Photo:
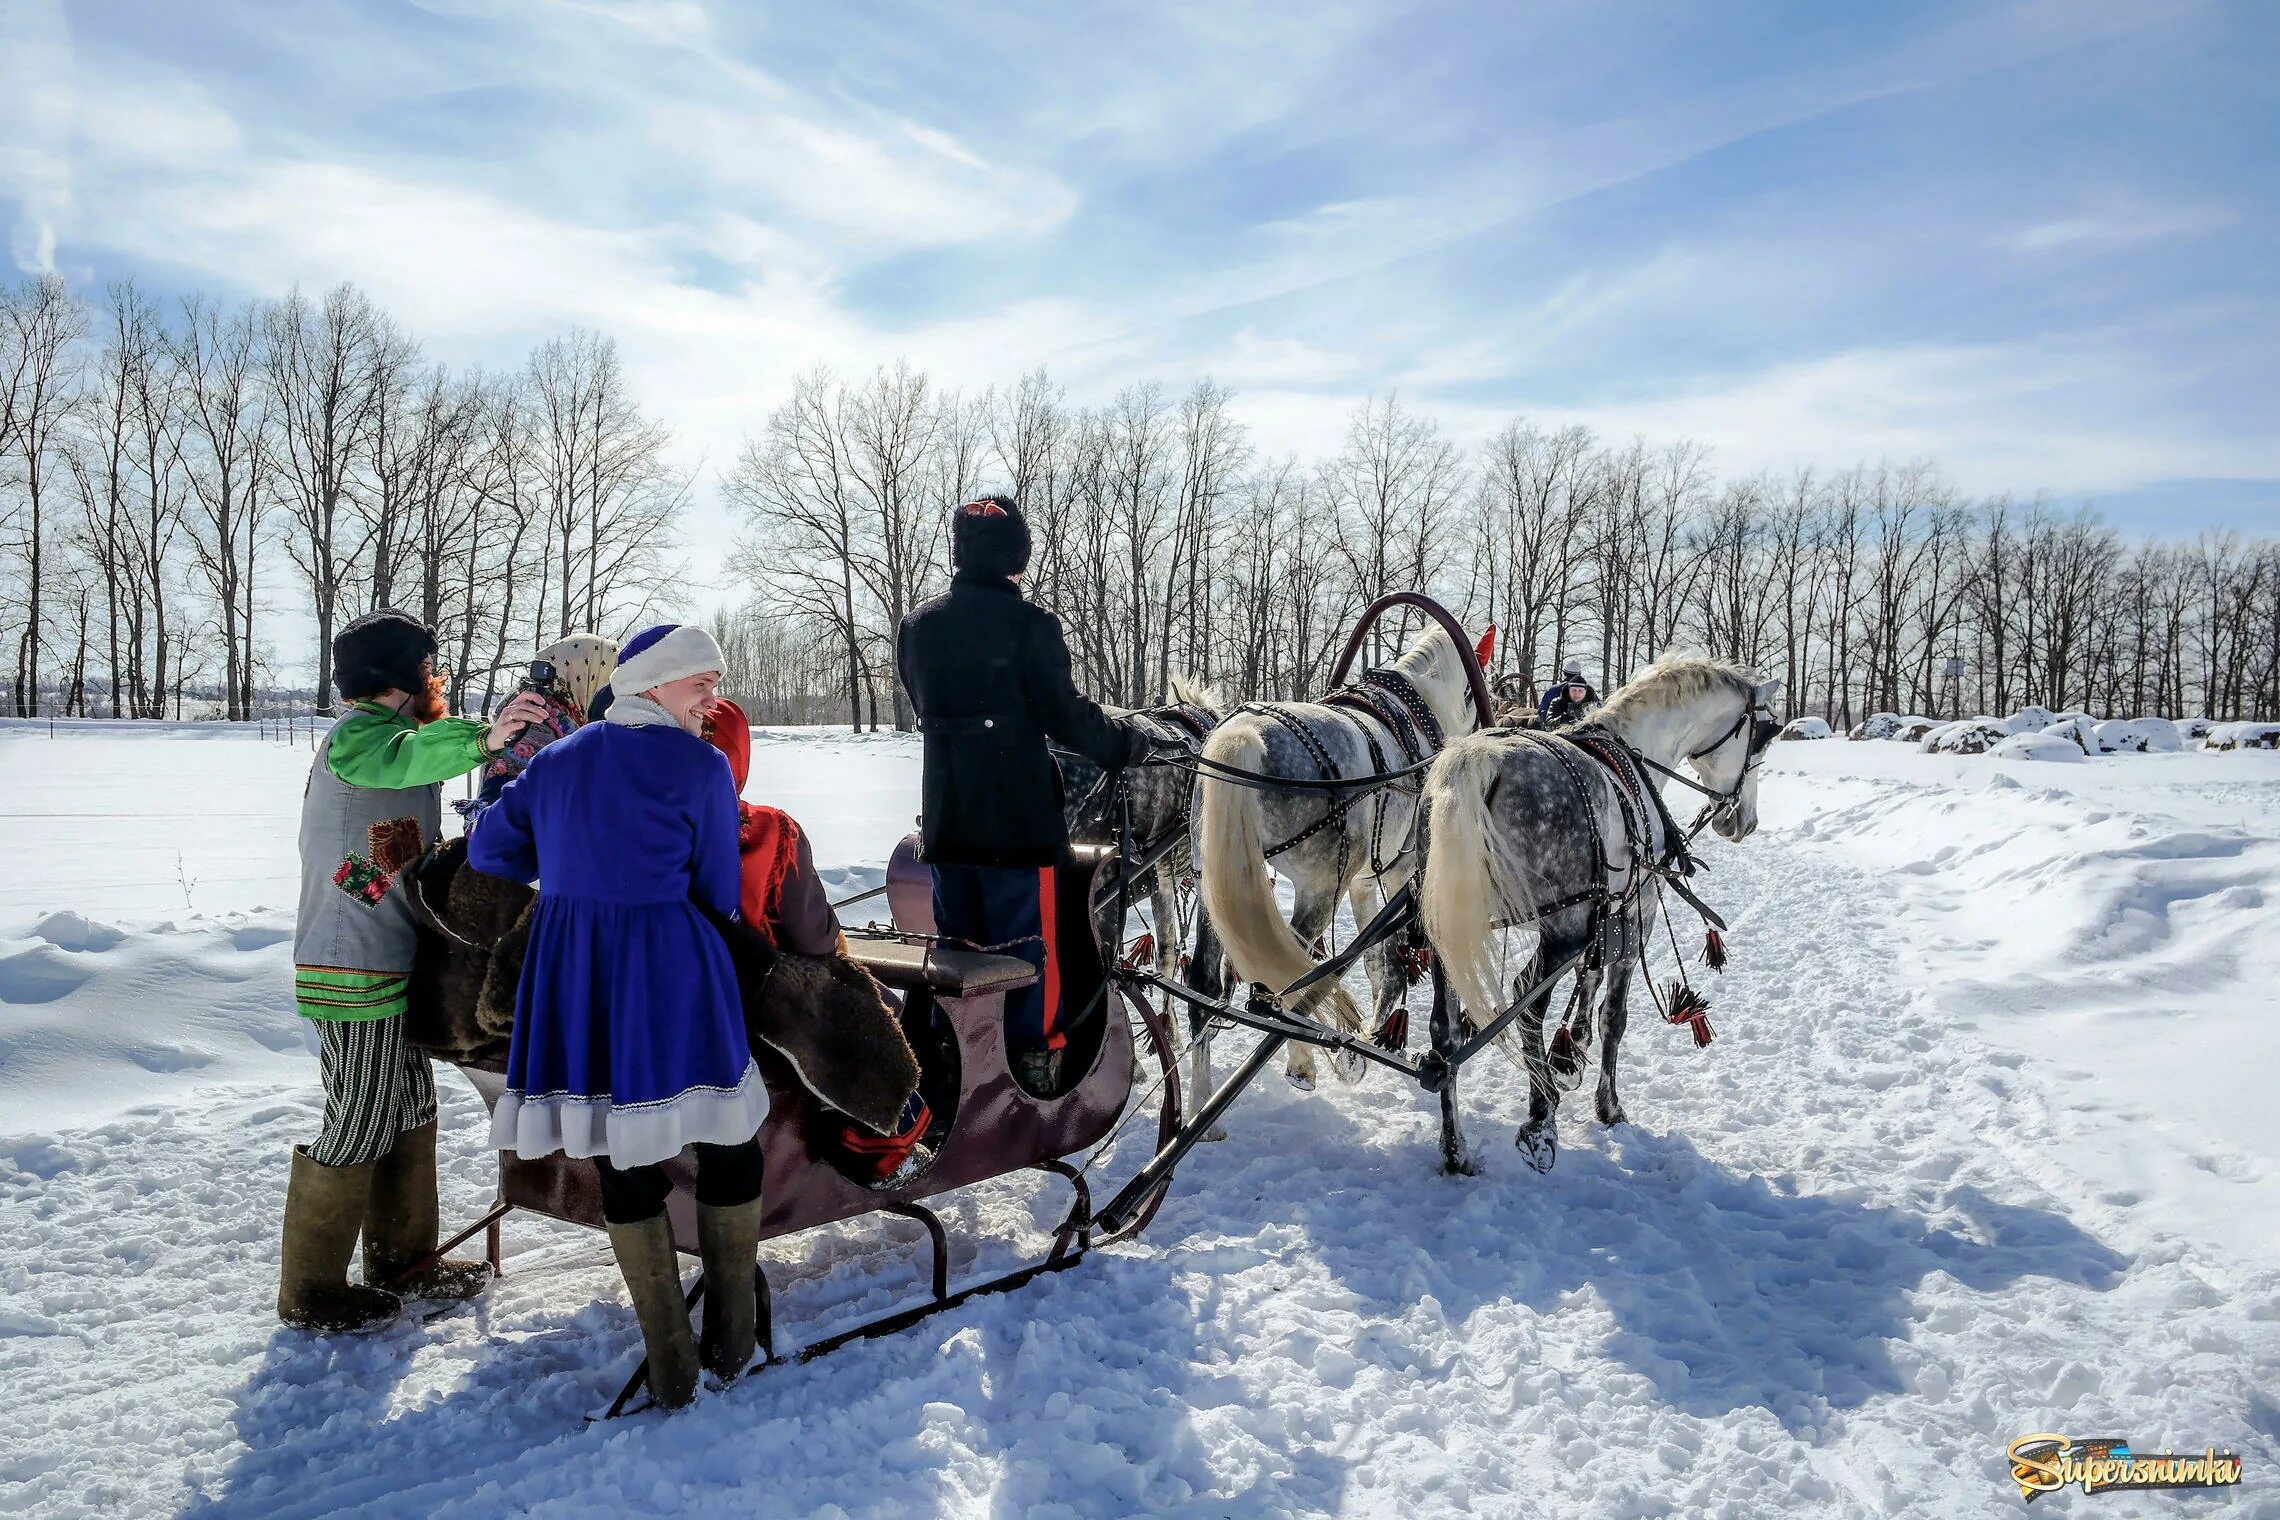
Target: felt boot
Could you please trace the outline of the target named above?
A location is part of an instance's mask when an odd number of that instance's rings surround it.
[[[697,1348],[679,1275],[671,1225],[665,1213],[629,1224],[609,1223],[607,1232],[641,1328],[647,1357],[647,1384],[656,1403],[671,1410],[685,1406],[694,1398],[699,1372]]]
[[[433,1121],[399,1135],[394,1149],[375,1163],[372,1189],[363,1226],[364,1279],[410,1297],[461,1301],[481,1293],[492,1279],[488,1262],[453,1259],[436,1260],[409,1281],[395,1280],[407,1269],[434,1251],[440,1239],[436,1152],[437,1124]]]
[[[700,1204],[697,1209],[700,1248],[704,1271],[703,1328],[700,1356],[703,1367],[724,1382],[735,1379],[751,1366],[757,1343],[756,1253],[763,1203],[757,1198],[745,1204],[725,1207]]]
[[[348,1283],[346,1274],[368,1206],[376,1163],[329,1168],[317,1162],[298,1146],[293,1152],[280,1258],[279,1317],[289,1325],[322,1333],[366,1330],[393,1318],[401,1307],[397,1295],[374,1287]]]

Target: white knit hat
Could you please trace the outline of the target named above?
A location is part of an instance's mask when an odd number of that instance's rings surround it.
[[[703,672],[722,672],[726,665],[720,648],[711,633],[695,625],[657,625],[634,636],[624,645],[610,682],[612,690],[622,696],[645,692],[666,683]]]

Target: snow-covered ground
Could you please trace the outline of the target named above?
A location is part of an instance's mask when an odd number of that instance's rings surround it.
[[[1734,922],[1732,967],[1709,987],[1719,1039],[1704,1053],[1639,1005],[1625,1054],[1631,1126],[1607,1133],[1570,1105],[1558,1170],[1539,1178],[1504,1144],[1523,1107],[1516,1074],[1490,1060],[1467,1070],[1463,1097],[1486,1176],[1439,1178],[1429,1102],[1383,1077],[1304,1097],[1269,1079],[1241,1102],[1227,1142],[1198,1150],[1145,1239],[897,1337],[759,1375],[682,1413],[587,1426],[633,1363],[637,1334],[600,1235],[520,1218],[510,1222],[508,1274],[479,1304],[349,1341],[282,1332],[272,1314],[275,1239],[290,1144],[315,1133],[319,1091],[288,1001],[294,822],[309,751],[236,731],[0,728],[0,1513],[43,1515],[1280,1515],[1970,1515],[2013,1512],[2001,1449],[2030,1430],[2133,1437],[2140,1449],[2240,1449],[2248,1486],[2227,1499],[2135,1494],[2045,1502],[2119,1516],[2202,1510],[2280,1516],[2280,1132],[2267,1115],[2280,1045],[2280,755],[2128,754],[2062,766],[1841,741],[1777,746],[1764,775],[1762,832],[1740,847],[1711,842],[1706,892]],[[907,739],[763,734],[750,793],[794,809],[839,888],[869,886],[916,806],[917,750]],[[872,1219],[766,1247],[782,1337],[796,1343],[911,1297],[916,1229]],[[950,1202],[961,1275],[1008,1268],[1038,1249],[1063,1195],[1009,1179]],[[471,1218],[491,1195],[479,1103],[444,1080],[445,1212]]]

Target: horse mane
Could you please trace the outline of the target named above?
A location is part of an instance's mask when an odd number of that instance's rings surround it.
[[[1216,718],[1223,716],[1228,709],[1228,702],[1224,694],[1214,685],[1185,674],[1172,674],[1168,680],[1169,696],[1171,703],[1194,706]]]
[[[1663,654],[1604,700],[1598,716],[1618,720],[1680,705],[1723,688],[1753,693],[1757,684],[1755,675],[1742,666],[1696,654],[1673,651]]]
[[[1425,690],[1446,702],[1446,710],[1437,713],[1452,734],[1470,729],[1465,715],[1472,712],[1468,671],[1455,640],[1439,622],[1429,618],[1391,667]]]

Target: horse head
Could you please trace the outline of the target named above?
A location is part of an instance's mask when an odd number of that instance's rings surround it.
[[[1781,728],[1771,709],[1783,686],[1779,679],[1761,682],[1743,667],[1696,656],[1665,655],[1612,695],[1596,716],[1649,759],[1672,770],[1683,760],[1697,779],[1692,784],[1711,800],[1711,826],[1720,837],[1734,843],[1746,838],[1757,828],[1757,770],[1765,752]]]

